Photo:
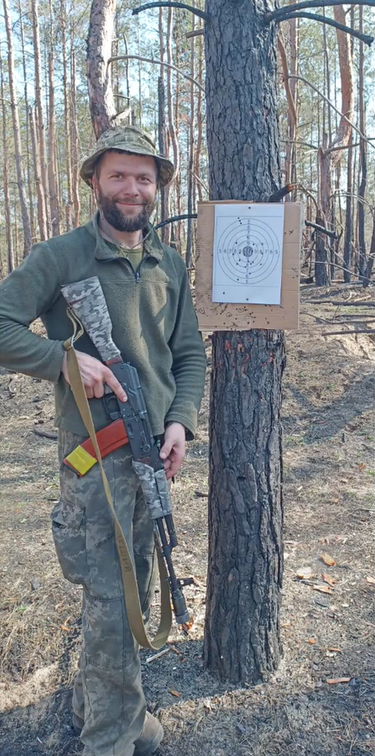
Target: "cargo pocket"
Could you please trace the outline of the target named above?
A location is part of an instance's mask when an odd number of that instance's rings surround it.
[[[86,547],[86,529],[85,508],[77,502],[73,503],[69,503],[61,499],[54,509],[51,514],[52,526],[52,532],[56,551],[58,558],[64,577],[72,583],[81,584],[85,584],[88,579],[88,571]]]

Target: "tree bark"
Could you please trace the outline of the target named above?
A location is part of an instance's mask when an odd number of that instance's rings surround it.
[[[204,650],[205,665],[213,674],[231,682],[255,683],[265,679],[277,668],[281,653],[279,615],[282,574],[281,434],[280,415],[281,380],[284,364],[284,337],[282,331],[254,330],[245,332],[217,332],[212,337],[213,361],[210,426],[209,561]],[[262,26],[262,15],[267,8],[256,0],[245,3],[225,0],[206,0],[206,10],[211,15],[205,31],[206,61],[207,134],[209,165],[210,198],[214,200],[230,199],[264,201],[280,187],[279,144],[276,112],[277,72],[275,30]]]
[[[116,0],[93,0],[91,7],[87,54],[87,72],[90,110],[94,131],[97,138],[104,131],[112,125],[115,119],[116,113],[108,61],[112,54],[112,45]]]
[[[9,86],[13,126],[16,168],[18,189],[24,236],[24,256],[26,256],[30,250],[32,244],[30,223],[27,205],[25,186],[22,165],[22,153],[20,131],[18,109],[16,92],[14,78],[14,58],[12,33],[8,0],[3,0],[5,26],[6,30],[8,50],[8,64]]]
[[[72,162],[71,139],[71,110],[69,94],[68,68],[67,53],[67,42],[66,38],[67,24],[65,2],[61,0],[61,29],[62,49],[63,71],[63,90],[64,104],[65,126],[65,145],[66,167],[66,182],[67,186],[65,206],[66,231],[70,231],[73,227],[72,212],[73,203],[72,190]]]

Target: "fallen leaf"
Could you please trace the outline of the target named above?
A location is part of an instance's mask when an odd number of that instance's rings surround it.
[[[341,649],[339,648],[334,647],[330,647],[327,649],[329,652],[336,653],[342,653]]]
[[[303,567],[299,569],[298,569],[296,573],[297,578],[302,579],[311,579],[314,575],[313,576],[313,571],[311,567]]]
[[[331,588],[327,585],[319,585],[319,584],[313,586],[313,590],[323,593],[331,595],[332,593],[332,588]]]
[[[176,691],[172,689],[169,689],[168,692],[175,697],[180,697],[181,695],[181,693]]]
[[[68,627],[64,624],[62,626],[61,624],[61,629],[66,632],[72,632],[72,629]]]
[[[366,469],[366,467],[365,463],[361,463],[355,467],[357,468],[357,469],[362,471]]]
[[[341,677],[343,678],[326,679],[326,682],[331,685],[334,684],[346,683],[350,682],[351,678],[349,677]]]
[[[367,576],[366,579],[367,582],[373,585],[375,585],[375,578],[371,576]]]
[[[348,483],[349,482],[348,479],[344,478],[340,479],[340,482],[344,483]]]
[[[335,560],[327,553],[325,552],[321,554],[321,558],[324,563],[328,566],[333,566],[336,564]]]
[[[335,579],[331,577],[327,574],[323,573],[322,576],[323,581],[327,583],[328,585],[333,586],[335,585],[336,581]]]
[[[311,645],[314,645],[316,642],[317,641],[313,638],[309,638],[311,639],[308,639],[307,643]]]

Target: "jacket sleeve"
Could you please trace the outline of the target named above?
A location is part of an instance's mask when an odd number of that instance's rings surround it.
[[[165,419],[165,423],[178,422],[184,425],[187,430],[187,437],[189,441],[193,438],[196,431],[199,409],[204,389],[206,366],[206,355],[201,335],[198,329],[198,323],[192,300],[188,278],[182,259],[183,272],[180,290],[178,312],[175,327],[169,343],[173,357],[172,370],[176,385],[176,395]]]
[[[34,246],[21,265],[10,274],[0,285],[0,364],[8,369],[42,379],[57,382],[59,378],[64,354],[63,343],[39,336],[29,329],[30,324],[48,310],[59,294],[61,282],[61,277],[57,260],[49,248],[48,243],[44,242]]]

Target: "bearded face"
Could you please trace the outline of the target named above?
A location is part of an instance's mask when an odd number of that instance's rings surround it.
[[[101,211],[106,221],[117,231],[130,233],[141,230],[145,228],[155,208],[155,201],[151,201],[135,203],[131,205],[122,203],[121,198],[107,196],[100,187],[97,193],[97,200]]]
[[[120,232],[131,233],[142,230],[147,224],[155,206],[155,199],[157,187],[157,168],[156,161],[151,157],[109,150],[100,158],[93,181],[93,185],[98,205],[105,220],[115,229]]]

